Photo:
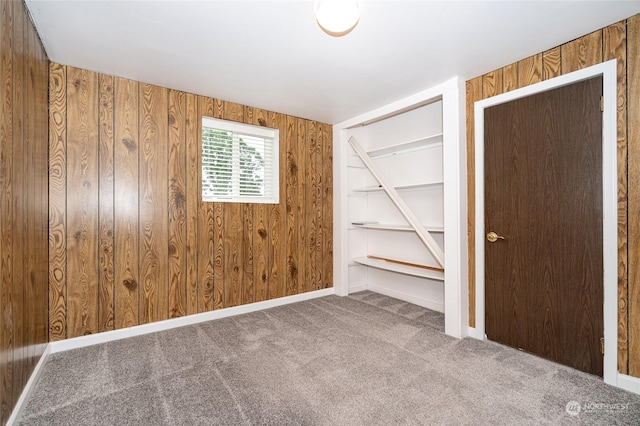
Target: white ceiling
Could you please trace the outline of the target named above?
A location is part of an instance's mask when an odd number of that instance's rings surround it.
[[[312,1],[143,1],[87,0],[83,1],[25,0],[50,59],[56,62],[319,121],[334,124],[438,84],[456,75],[468,79],[563,43],[640,12],[640,1],[361,1],[361,19],[353,32],[342,38],[333,38],[321,31],[315,22]]]

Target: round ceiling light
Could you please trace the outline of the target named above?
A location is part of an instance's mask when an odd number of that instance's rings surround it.
[[[338,37],[346,35],[355,28],[359,20],[359,6],[357,1],[347,0],[316,0],[314,3],[314,9],[318,25],[320,26],[323,31],[332,36]]]

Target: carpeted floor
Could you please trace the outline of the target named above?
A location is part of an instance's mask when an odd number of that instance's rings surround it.
[[[486,424],[510,425],[539,424],[640,424],[640,396],[605,385],[600,379],[494,343],[469,339],[457,340],[442,334],[443,315],[369,291],[343,298],[331,296],[268,310],[50,355],[19,422],[23,425],[289,425]],[[567,414],[567,405],[580,413]]]

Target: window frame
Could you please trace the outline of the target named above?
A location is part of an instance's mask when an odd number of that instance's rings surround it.
[[[279,129],[248,124],[204,116],[202,115],[200,137],[200,167],[201,175],[200,180],[201,188],[200,193],[202,202],[245,203],[268,204],[279,204],[279,189],[280,185],[279,178],[280,175],[279,170],[280,166],[279,161]],[[271,162],[271,176],[270,183],[265,175],[265,192],[267,192],[267,185],[269,185],[271,190],[269,195],[248,196],[234,195],[217,196],[204,193],[205,184],[204,161],[204,147],[203,132],[205,128],[229,132],[255,137],[263,138],[270,141],[271,145],[271,158],[265,157],[265,164]],[[239,169],[233,171],[239,174]]]

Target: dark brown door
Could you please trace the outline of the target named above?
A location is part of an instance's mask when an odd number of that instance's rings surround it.
[[[602,114],[600,108],[602,78],[598,77],[485,109],[485,237],[491,230],[503,238],[492,243],[485,238],[485,331],[490,339],[590,373],[603,376],[603,359],[600,340],[603,335],[602,168]]]

